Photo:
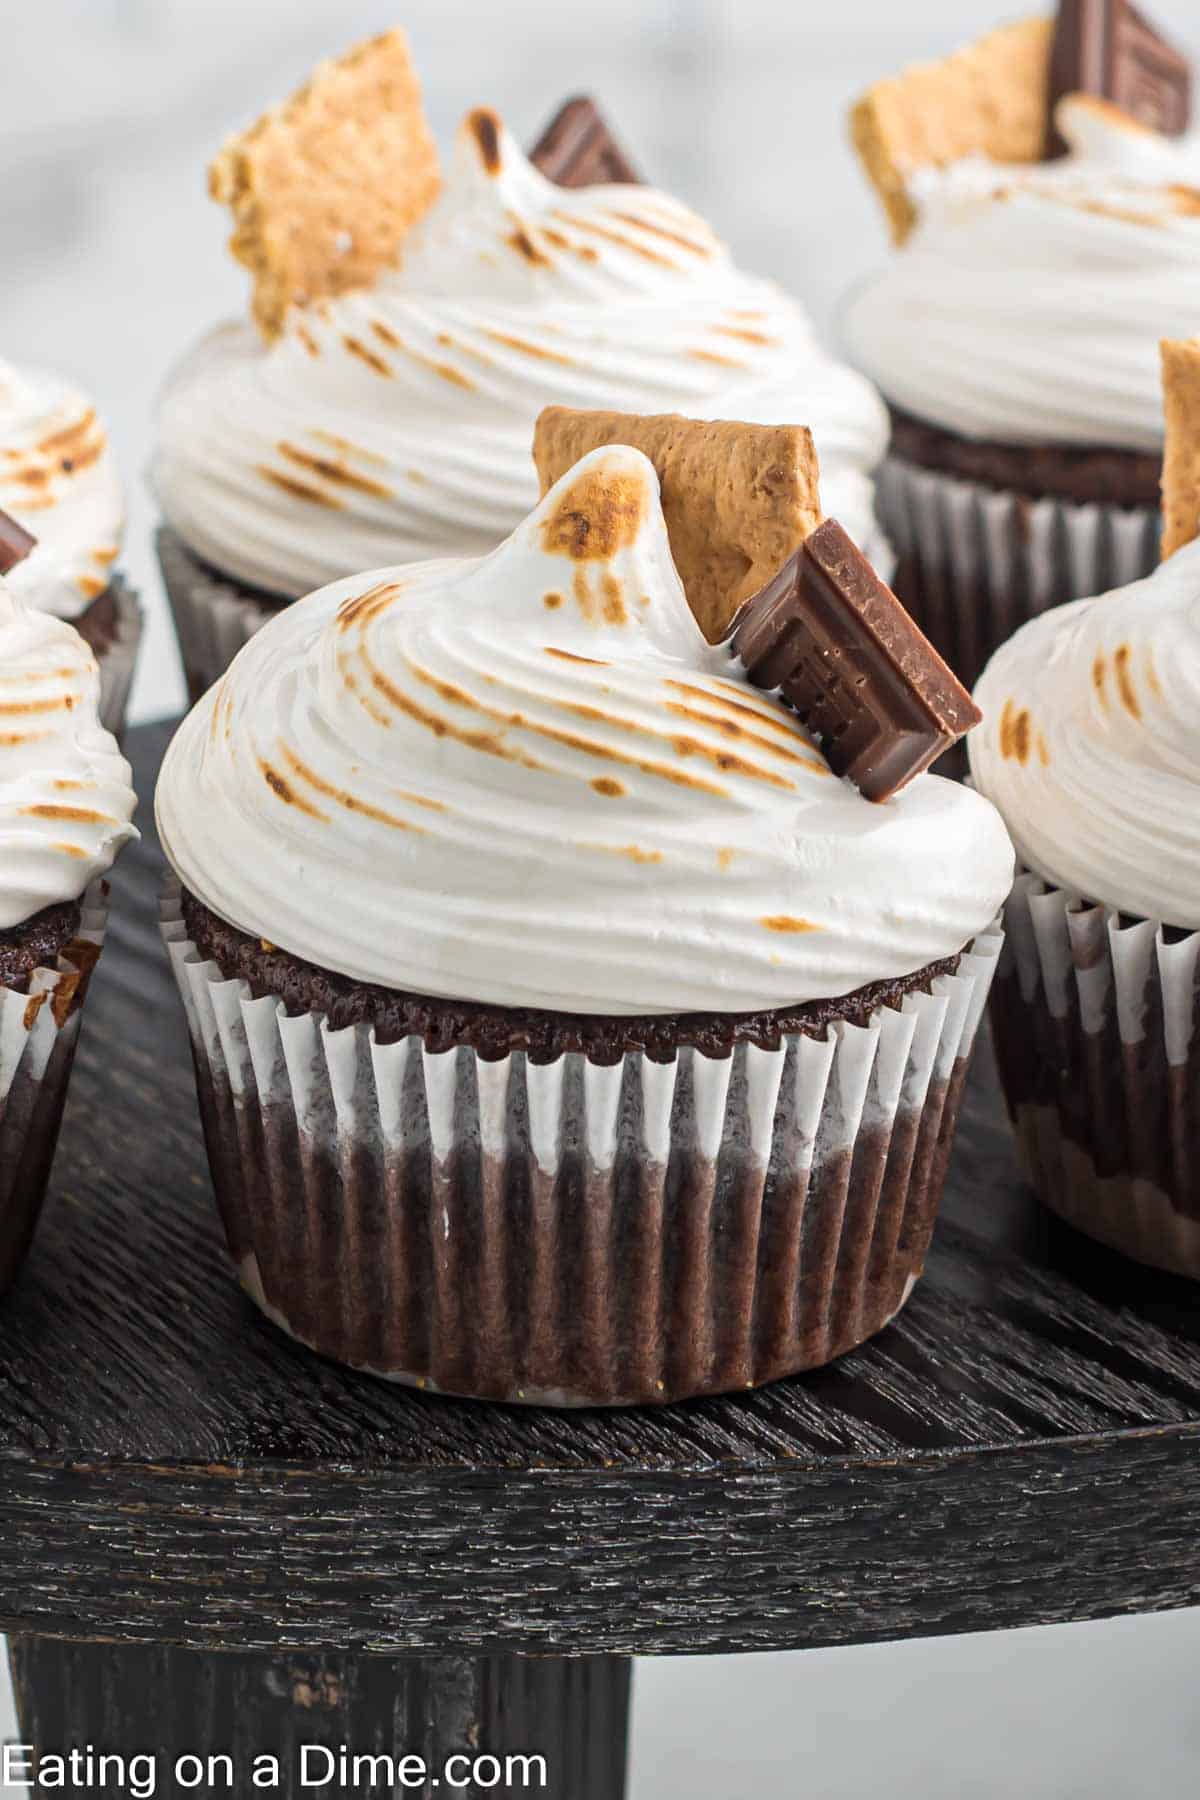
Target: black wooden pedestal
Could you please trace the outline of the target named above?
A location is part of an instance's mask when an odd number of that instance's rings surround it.
[[[0,1312],[0,1627],[11,1631],[24,1729],[50,1751],[78,1744],[204,1754],[230,1748],[280,1755],[324,1732],[355,1749],[529,1751],[548,1756],[548,1794],[578,1800],[621,1793],[628,1656],[827,1645],[1145,1611],[1200,1602],[1200,1289],[1131,1266],[1047,1220],[1021,1186],[986,1053],[971,1080],[945,1208],[923,1284],[893,1328],[832,1368],[749,1394],[656,1410],[567,1414],[447,1401],[372,1381],[302,1352],[263,1321],[237,1288],[223,1257],[202,1149],[182,1016],[154,925],[160,865],[148,839],[121,861],[111,929],[88,1011],[47,1215],[25,1275]],[[132,734],[140,788],[148,797],[165,730]]]
[[[446,1790],[469,1797],[528,1792],[565,1800],[620,1800],[624,1792],[630,1661],[620,1657],[547,1658],[477,1657],[400,1658],[343,1653],[215,1654],[164,1647],[74,1643],[19,1636],[10,1643],[10,1660],[23,1742],[50,1749],[93,1747],[69,1793],[127,1795],[139,1776],[151,1773],[128,1761],[139,1752],[154,1757],[155,1792],[161,1796],[220,1793],[246,1797],[260,1792],[385,1795]],[[99,1759],[121,1746],[126,1763],[105,1768]],[[423,1773],[436,1776],[434,1788],[422,1783]]]

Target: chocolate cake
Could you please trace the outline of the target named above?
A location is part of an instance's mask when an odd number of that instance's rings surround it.
[[[197,956],[258,1000],[273,994],[305,1032],[316,1013],[333,1033],[371,1026],[373,1078],[355,1080],[356,1143],[306,1127],[291,1083],[274,1090],[196,1055],[198,1091],[213,1180],[230,1252],[249,1291],[275,1321],[308,1346],[348,1364],[451,1394],[553,1404],[638,1404],[744,1388],[829,1361],[882,1327],[902,1306],[921,1272],[936,1216],[969,1058],[967,1045],[929,1080],[920,1104],[860,1124],[851,1144],[832,1141],[802,1153],[784,1085],[768,1161],[747,1154],[754,1104],[746,1046],[798,1071],[797,1033],[820,1045],[841,1021],[862,1030],[880,1007],[894,1016],[903,998],[955,973],[959,957],[837,1000],[754,1014],[592,1018],[433,999],[347,981],[231,928],[185,892],[181,920]],[[592,1106],[559,1058],[583,1050],[589,1071],[611,1070],[620,1096],[611,1155],[592,1151]],[[728,1116],[715,1154],[696,1139],[710,1132],[686,1049],[729,1061]],[[411,1033],[454,1077],[454,1147],[440,1150],[437,1091],[420,1058],[407,1058],[394,1091],[387,1054]],[[488,1062],[525,1050],[528,1064],[505,1073],[506,1124],[498,1142],[481,1100]],[[670,1096],[671,1139],[661,1160],[646,1154],[656,1061]],[[553,1162],[533,1146],[543,1065],[549,1093],[563,1090]],[[385,1149],[370,1121],[385,1104],[403,1115],[403,1145]],[[315,1123],[329,1104],[321,1082],[303,1110]]]
[[[15,1276],[31,1239],[45,1194],[90,977],[102,944],[107,907],[106,873],[119,850],[133,835],[134,798],[127,765],[100,721],[101,685],[95,657],[72,626],[16,596],[1,567],[16,568],[33,540],[0,513],[0,713],[14,728],[0,733],[0,1031],[5,1053],[0,1064],[0,1295]]]
[[[1058,444],[1010,444],[967,438],[895,407],[890,407],[893,453],[924,469],[953,476],[999,490],[1017,492],[1031,501],[1043,498],[1126,507],[1140,506],[1158,508],[1161,455],[1102,446],[1086,447]]]
[[[46,908],[21,925],[0,930],[0,986],[23,990],[30,974],[37,968],[54,968],[60,955],[75,938],[79,930],[81,911],[79,902],[67,902]]]
[[[317,1351],[383,1376],[460,1395],[549,1404],[643,1404],[743,1388],[830,1360],[886,1325],[921,1274],[941,1190],[965,1069],[999,945],[990,924],[1011,880],[1011,848],[996,816],[971,792],[919,774],[929,746],[968,728],[974,709],[819,505],[813,440],[807,430],[641,417],[567,466],[513,536],[488,556],[398,566],[274,612],[183,724],[163,760],[155,812],[172,875],[162,925],[186,1007],[208,1154],[227,1241],[245,1287],[272,1320]],[[695,596],[707,584],[713,621],[731,606],[719,570],[754,583],[808,541],[819,584],[794,582],[781,611],[749,596],[753,667],[705,641]],[[822,705],[814,736],[799,711],[843,680],[884,751],[887,779]],[[821,612],[821,651],[759,688],[777,626],[793,635],[811,605]],[[612,423],[562,415],[556,444]]]
[[[225,977],[247,980],[256,998],[270,993],[282,1000],[289,1014],[320,1013],[334,1030],[362,1023],[372,1027],[379,1042],[387,1045],[415,1035],[435,1054],[464,1043],[488,1061],[523,1050],[536,1062],[547,1062],[567,1053],[581,1052],[598,1065],[612,1065],[631,1052],[644,1051],[652,1060],[669,1061],[683,1045],[709,1056],[724,1056],[742,1042],[773,1051],[787,1035],[821,1036],[838,1020],[861,1026],[881,1007],[899,1008],[907,993],[928,992],[936,977],[955,973],[961,957],[944,958],[903,977],[871,983],[845,996],[757,1012],[626,1015],[586,1015],[527,1008],[508,1008],[408,993],[356,981],[318,967],[232,927],[184,889],[181,902],[188,934],[204,957],[216,963]]]
[[[1195,601],[1200,574],[1200,339],[1165,341],[1161,348],[1166,447],[1163,464],[1164,560],[1150,578],[1041,615],[995,654],[976,692],[986,718],[971,744],[972,780],[1002,813],[1023,864],[1006,907],[1012,953],[992,990],[991,1009],[998,1071],[1027,1175],[1045,1205],[1078,1229],[1147,1264],[1200,1279],[1200,873],[1195,832],[1200,761],[1200,624]]]
[[[117,587],[112,586],[90,603],[83,613],[70,622],[89,645],[99,662],[117,639],[121,621]]]

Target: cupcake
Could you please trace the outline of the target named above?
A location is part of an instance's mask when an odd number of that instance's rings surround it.
[[[992,806],[963,787],[923,774],[882,805],[836,777],[793,711],[752,685],[728,642],[708,643],[675,571],[654,467],[638,449],[616,444],[585,455],[493,553],[386,568],[335,582],[274,615],[193,710],[167,751],[157,791],[157,823],[174,878],[164,901],[164,930],[187,1013],[210,1163],[230,1250],[248,1291],[273,1321],[315,1350],[379,1375],[460,1395],[561,1405],[650,1402],[746,1387],[829,1360],[876,1331],[904,1304],[924,1262],[969,1051],[999,945],[992,922],[1012,879],[1010,843]],[[787,514],[793,545],[811,524],[816,474],[807,433],[763,430],[706,427],[678,420],[677,458],[696,491],[688,532],[730,531],[698,569],[753,563]],[[742,527],[713,501],[734,479],[745,484]]]
[[[865,379],[825,355],[804,312],[771,282],[743,273],[703,220],[678,201],[647,186],[611,182],[564,189],[532,165],[491,110],[472,111],[460,129],[444,189],[400,32],[317,73],[305,92],[224,151],[214,167],[214,190],[235,206],[235,250],[255,270],[255,324],[228,324],[205,338],[170,376],[160,407],[152,478],[166,521],[159,547],[193,695],[206,688],[250,634],[281,605],[330,580],[381,564],[487,552],[518,525],[538,495],[529,449],[536,414],[547,403],[762,421],[812,420],[828,504],[881,568],[891,568],[873,514],[873,474],[887,443],[885,410]],[[351,109],[357,130],[308,145],[312,123]],[[364,246],[364,224],[377,224],[381,195],[389,198],[388,229]],[[309,251],[300,268],[276,264],[298,241]],[[342,163],[364,145],[375,153],[360,171]]]
[[[33,609],[0,581],[0,1046],[0,1293],[9,1287],[27,1250],[45,1194],[91,971],[103,941],[107,910],[104,876],[123,844],[136,835],[131,822],[135,804],[128,766],[99,720],[100,686],[96,659],[68,623]],[[12,525],[0,514],[0,549]]]
[[[986,721],[969,743],[973,781],[1000,808],[1023,866],[1006,911],[1008,946],[993,997],[993,1020],[1000,1074],[1027,1173],[1044,1203],[1072,1225],[1146,1263],[1200,1278],[1200,1042],[1195,1031],[1200,985],[1200,547],[1200,346],[1200,341],[1164,345],[1167,401],[1167,559],[1150,578],[1054,609],[1025,625],[991,660],[976,693]]]
[[[102,725],[113,732],[122,730],[143,622],[135,597],[115,569],[124,529],[123,500],[106,432],[88,398],[54,374],[15,367],[0,360],[0,507],[21,529],[15,536],[35,547],[10,575],[11,592],[34,608],[70,622],[89,645],[98,664],[101,682],[100,713]]]
[[[855,107],[855,141],[888,209],[896,247],[885,269],[848,299],[843,334],[851,359],[880,385],[892,413],[892,449],[880,482],[880,513],[899,555],[895,586],[905,604],[964,679],[976,680],[989,654],[1025,620],[1053,605],[1143,577],[1157,564],[1162,426],[1155,347],[1160,336],[1187,336],[1200,316],[1200,140],[1169,135],[1132,115],[1140,104],[1164,125],[1181,123],[1151,83],[1116,85],[1129,112],[1099,94],[1062,92],[1062,82],[1088,80],[1089,65],[1051,75],[1052,22],[1039,18],[994,34],[944,62],[880,83]],[[1058,136],[1047,135],[1054,102]]]

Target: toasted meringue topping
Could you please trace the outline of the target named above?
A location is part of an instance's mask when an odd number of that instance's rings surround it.
[[[111,735],[99,726],[99,675],[91,651],[70,625],[34,610],[0,582],[0,930],[22,924],[45,907],[78,897],[96,877],[108,870],[121,846],[136,834],[132,825],[135,803],[129,768]]]
[[[1002,811],[1022,860],[1036,872],[1082,899],[1187,929],[1200,928],[1200,541],[1182,547],[1148,579],[1102,596],[1053,609],[1028,623],[992,657],[975,694],[986,720],[968,741],[974,782]]]
[[[1200,135],[1169,139],[1139,124],[1109,104],[1079,94],[1061,101],[1056,116],[1071,153],[1060,161],[1008,167],[978,157],[918,176],[920,223],[880,276],[861,290],[849,307],[845,336],[851,355],[897,405],[959,434],[984,440],[1105,446],[1154,451],[1163,436],[1158,358],[1158,339],[1193,335],[1200,307]]]
[[[870,475],[886,444],[886,421],[877,397],[863,380],[822,353],[803,312],[772,284],[742,275],[707,225],[678,201],[642,185],[558,189],[529,164],[494,114],[478,110],[459,132],[455,163],[443,195],[408,240],[403,264],[367,289],[291,313],[286,331],[268,350],[250,326],[225,328],[206,339],[174,375],[162,403],[155,479],[168,519],[206,560],[239,579],[291,597],[353,569],[395,560],[487,551],[518,523],[538,495],[530,454],[535,418],[545,403],[809,424],[816,435],[827,505],[869,546],[875,533]]]
[[[230,923],[329,969],[388,987],[503,1004],[603,1013],[741,1010],[839,994],[954,953],[991,919],[1011,880],[1011,847],[992,808],[961,786],[924,775],[893,801],[875,806],[833,775],[792,712],[748,684],[728,649],[706,645],[672,564],[653,467],[637,450],[616,446],[597,450],[572,468],[491,556],[402,566],[335,583],[275,616],[189,716],[167,754],[156,800],[163,847],[185,884]]]
[[[40,610],[75,619],[110,585],[123,534],[123,506],[113,458],[103,426],[90,402],[55,375],[25,370],[0,362],[0,507],[24,525],[38,540],[34,553],[8,576],[10,589]]]

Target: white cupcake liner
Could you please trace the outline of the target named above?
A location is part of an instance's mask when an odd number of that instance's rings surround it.
[[[916,621],[967,686],[973,686],[993,651],[1029,619],[1059,603],[1099,594],[1151,574],[1158,563],[1161,521],[1158,509],[1032,498],[928,470],[891,455],[880,470],[876,508],[897,553],[896,591]]]
[[[1007,947],[993,994],[992,1014],[1000,1072],[1027,1174],[1045,1204],[1070,1224],[1142,1262],[1200,1278],[1200,932],[1185,934],[1080,901],[1028,872],[1020,873],[1006,908]]]
[[[99,714],[101,724],[119,738],[125,729],[128,706],[144,624],[144,619],[136,594],[121,578],[117,577],[113,584],[117,613],[115,638],[97,659],[100,672],[100,699]]]
[[[163,899],[162,928],[187,1014],[213,1178],[231,1252],[248,1291],[275,1322],[313,1349],[378,1375],[456,1394],[554,1405],[639,1403],[742,1388],[830,1360],[881,1328],[901,1308],[921,1271],[937,1208],[961,1086],[1001,944],[998,926],[969,947],[957,971],[859,1025],[843,1020],[816,1037],[790,1036],[775,1051],[742,1044],[722,1059],[683,1046],[667,1064],[633,1052],[607,1067],[574,1052],[539,1066],[521,1052],[490,1062],[466,1047],[431,1054],[417,1036],[384,1046],[365,1025],[333,1030],[321,1014],[295,1016],[201,958],[183,923],[177,885]]]
[[[156,532],[156,549],[176,629],[190,698],[195,701],[224,673],[240,650],[279,610],[249,594],[235,582],[223,580],[193,556],[179,535],[164,525]]]
[[[88,891],[82,903],[80,928],[54,968],[35,969],[21,990],[0,985],[0,1293],[11,1283],[28,1248],[44,1198],[79,1033],[83,1003],[93,967],[104,940],[108,914],[107,884],[98,880]]]

